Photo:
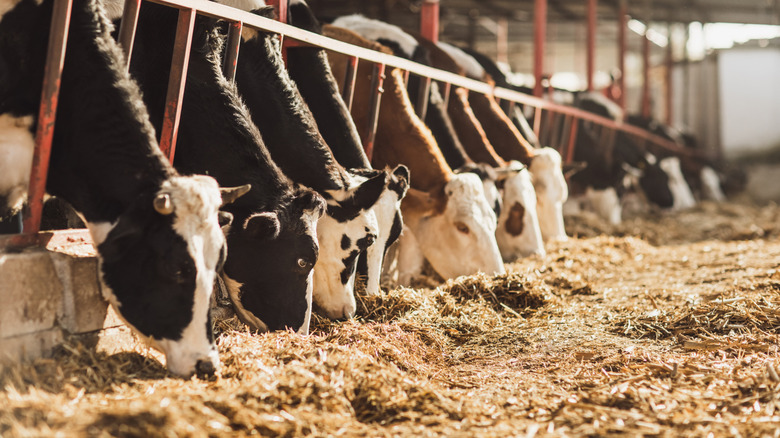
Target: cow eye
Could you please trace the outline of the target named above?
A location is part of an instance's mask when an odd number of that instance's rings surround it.
[[[311,267],[311,265],[308,261],[303,258],[299,258],[297,261],[297,263],[298,267],[302,270],[305,270]]]
[[[468,226],[462,222],[455,222],[456,229],[460,232],[464,234],[468,234],[470,231]]]

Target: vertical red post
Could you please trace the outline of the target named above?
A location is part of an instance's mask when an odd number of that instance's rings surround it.
[[[243,22],[239,21],[230,24],[226,48],[226,55],[223,61],[223,71],[226,78],[233,82],[235,81],[236,70],[240,47],[241,37],[243,26]]]
[[[642,97],[641,113],[644,118],[650,117],[650,86],[649,82],[650,60],[650,41],[646,31],[642,41],[643,45],[642,47],[643,59],[643,74]],[[647,23],[648,29],[649,27],[649,23]]]
[[[569,163],[573,162],[576,145],[576,141],[579,124],[579,120],[577,117],[573,117],[573,119],[570,132],[569,133],[568,145],[566,151],[566,155],[564,158],[564,163]]]
[[[534,11],[534,73],[535,79],[534,92],[534,96],[542,97],[542,81],[544,66],[544,56],[546,32],[547,10],[547,0],[535,0]]]
[[[385,64],[379,63],[374,65],[371,86],[371,93],[370,111],[366,135],[364,141],[365,153],[370,161],[372,157],[374,144],[376,136],[376,132],[380,105],[381,101],[381,96],[383,92],[383,83],[385,76]]]
[[[118,36],[118,40],[124,52],[127,64],[127,68],[129,69],[135,35],[137,26],[141,3],[142,0],[126,0],[123,13]]]
[[[438,42],[439,30],[439,0],[424,0],[421,6],[420,15],[420,33],[422,37],[436,43]]]
[[[358,57],[350,56],[348,59],[345,76],[344,85],[342,92],[342,97],[349,111],[351,109],[354,93],[358,61]]]
[[[668,38],[666,56],[666,111],[666,121],[667,125],[671,125],[673,120],[673,88],[673,80],[672,76],[673,62],[672,28],[671,24],[667,24],[668,32]]]
[[[596,41],[597,9],[597,0],[588,0],[587,9],[587,48],[586,58],[587,91],[594,91],[595,54],[596,50]]]
[[[276,9],[278,21],[285,24],[289,21],[287,20],[288,10],[288,0],[267,0],[266,4],[270,6],[274,6]],[[282,57],[286,65],[287,54],[286,49],[284,46],[284,36],[280,34],[279,37],[282,48]]]
[[[618,80],[618,89],[620,92],[618,99],[618,103],[625,112],[625,96],[626,92],[625,81],[626,74],[625,69],[625,56],[627,49],[627,41],[626,32],[628,23],[627,22],[627,7],[626,0],[620,0],[618,15],[618,67],[620,71],[620,76]]]
[[[196,15],[196,11],[192,9],[180,9],[179,14],[168,86],[164,116],[160,142],[160,147],[164,155],[173,163],[181,111],[181,105],[185,87],[188,64]]]
[[[508,55],[508,21],[505,17],[497,18],[497,32],[496,36],[497,50],[497,54],[496,59],[498,62],[507,63],[509,62]]]
[[[63,69],[73,0],[55,0],[53,10],[45,65],[43,86],[39,111],[35,141],[35,146],[29,183],[27,204],[24,213],[23,230],[26,235],[31,236],[40,230],[40,225],[50,157],[61,81],[61,75]]]

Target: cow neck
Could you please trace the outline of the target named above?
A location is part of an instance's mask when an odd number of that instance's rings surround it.
[[[278,37],[272,34],[259,33],[243,44],[236,74],[236,81],[238,88],[252,115],[274,160],[287,175],[296,182],[307,186],[321,193],[331,190],[342,190],[347,188],[347,176],[345,171],[335,160],[326,143],[319,133],[315,121],[285,69],[281,56]]]
[[[235,88],[221,73],[216,37],[212,31],[212,21],[200,16],[197,21],[189,63],[186,89],[182,105],[176,152],[174,163],[177,170],[187,174],[207,174],[215,178],[221,186],[228,187],[251,183],[252,189],[229,207],[233,211],[267,211],[275,209],[283,198],[292,194],[292,184],[273,161]],[[165,81],[159,79],[168,77],[176,19],[176,10],[144,1],[142,6],[131,69],[143,87],[144,96],[157,131],[161,129],[166,96]],[[161,45],[160,41],[171,41],[166,45]]]
[[[160,188],[162,182],[176,174],[159,151],[145,106],[136,104],[142,100],[138,89],[125,70],[122,53],[110,34],[110,23],[101,16],[95,1],[74,2],[58,107],[56,126],[47,186],[49,193],[64,198],[90,222],[113,222],[142,194],[150,196]],[[39,34],[46,39],[48,19],[45,28]],[[51,8],[51,2],[47,2],[45,8]]]
[[[449,102],[448,111],[454,126],[468,154],[474,161],[487,164],[496,167],[502,167],[507,164],[496,152],[489,140],[480,122],[475,115],[469,104],[468,99],[469,92],[465,89],[459,88],[452,92]]]
[[[533,156],[533,147],[522,136],[491,96],[484,95],[480,93],[469,93],[469,101],[473,110],[483,127],[488,139],[495,149],[499,156],[505,160],[516,160],[528,166]]]
[[[458,169],[466,165],[473,163],[472,159],[468,156],[464,147],[457,134],[452,120],[446,110],[443,99],[436,85],[432,84],[427,112],[426,111],[425,123],[430,129],[435,139],[449,166],[453,169]]]
[[[430,132],[421,120],[416,116],[403,84],[403,79],[399,69],[391,69],[384,82],[384,91],[381,102],[373,155],[371,161],[375,168],[395,167],[399,164],[405,164],[410,170],[410,186],[419,190],[440,192],[443,187],[452,178],[452,172]],[[372,64],[364,61],[359,61],[353,104],[351,112],[357,126],[367,126],[369,113]],[[380,44],[368,40],[349,30],[323,24],[323,35],[345,42],[385,53],[391,53],[390,50]],[[345,55],[334,52],[328,52],[329,62],[335,76],[343,75],[347,59]]]
[[[332,73],[324,50],[312,47],[292,47],[287,49],[287,66],[289,73],[312,113],[317,123],[320,133],[329,146],[336,160],[344,167],[367,169],[371,167],[370,163],[364,151],[357,129],[339,91],[336,81]]]

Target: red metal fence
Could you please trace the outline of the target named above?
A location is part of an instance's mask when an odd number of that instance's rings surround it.
[[[234,78],[243,28],[248,27],[280,34],[287,45],[314,45],[350,56],[343,94],[347,105],[351,104],[354,87],[357,58],[375,63],[371,114],[369,125],[362,130],[366,151],[370,157],[374,139],[385,67],[396,67],[424,78],[423,87],[433,79],[444,84],[445,100],[451,87],[462,87],[474,92],[493,95],[498,99],[533,107],[535,112],[534,131],[543,143],[559,150],[567,163],[572,160],[579,121],[588,121],[600,127],[598,136],[610,145],[617,131],[624,131],[645,145],[651,145],[684,154],[693,154],[674,143],[633,126],[605,118],[571,107],[555,104],[542,99],[429,67],[404,59],[341,42],[285,24],[287,0],[272,1],[279,7],[281,21],[276,21],[206,0],[145,0],[179,9],[179,17],[171,66],[165,114],[159,146],[172,163],[174,157],[181,102],[186,82],[187,64],[196,14],[228,20],[231,24],[224,70],[227,77]],[[20,235],[13,235],[0,238],[0,248],[30,245],[45,245],[52,242],[88,236],[84,230],[64,232],[39,233],[48,164],[51,149],[60,79],[64,58],[72,0],[54,0],[54,11],[51,28],[32,170],[26,208],[24,212],[24,232]],[[129,63],[141,0],[127,0],[119,35],[119,39]],[[423,9],[427,15],[432,15],[439,3],[427,0]],[[418,114],[425,114],[427,100],[421,99],[416,106]]]

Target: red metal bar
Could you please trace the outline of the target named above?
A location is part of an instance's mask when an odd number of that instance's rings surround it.
[[[667,125],[672,125],[673,119],[673,84],[672,80],[673,58],[672,33],[671,24],[668,24],[668,39],[666,57],[666,121]]]
[[[44,79],[36,130],[35,145],[29,184],[27,204],[24,211],[23,232],[29,236],[37,233],[40,229],[40,225],[50,157],[61,81],[61,75],[63,69],[73,0],[55,0],[53,8],[44,73]]]
[[[646,34],[645,34],[642,41],[643,45],[642,47],[643,61],[643,77],[641,113],[644,118],[650,117],[650,86],[649,82],[650,58],[650,41]]]
[[[424,0],[421,6],[420,15],[420,33],[422,37],[436,43],[438,42],[439,30],[439,0]]]
[[[342,89],[342,96],[348,110],[351,110],[354,93],[357,69],[358,59],[357,57],[352,56],[348,58],[344,83],[344,87]]]
[[[573,162],[576,145],[576,141],[577,133],[579,125],[579,118],[574,117],[572,122],[571,129],[569,133],[568,145],[566,151],[566,156],[564,157],[565,163],[569,163]]]
[[[442,91],[442,95],[445,109],[448,108],[448,104],[450,96],[451,88],[451,84],[447,82],[448,83],[444,83],[444,90]]]
[[[533,129],[535,134],[537,138],[540,138],[541,119],[542,117],[542,108],[541,106],[537,106],[534,111],[534,124]]]
[[[620,92],[618,99],[618,103],[625,112],[625,97],[626,93],[625,80],[625,61],[627,49],[627,40],[626,36],[627,22],[627,4],[626,0],[620,0],[618,15],[618,67],[620,71],[620,76],[618,80],[618,88]]]
[[[498,62],[507,63],[509,62],[508,55],[508,21],[505,17],[501,17],[496,20],[497,25],[496,40],[496,46],[497,52],[496,59]]]
[[[534,13],[534,73],[535,79],[534,92],[534,96],[538,97],[542,97],[542,81],[544,66],[544,54],[546,34],[547,8],[547,0],[535,0]]]
[[[587,91],[594,91],[595,54],[596,50],[596,31],[597,19],[596,15],[597,9],[597,0],[588,0],[587,7],[587,48],[586,59]]]
[[[383,92],[383,83],[385,76],[385,64],[374,64],[373,74],[372,74],[370,111],[366,135],[364,145],[367,157],[371,160],[375,141],[381,96]]]
[[[278,21],[285,24],[289,21],[287,20],[288,12],[288,0],[267,0],[266,4],[270,6],[274,6],[276,8],[277,16]]]
[[[196,11],[192,9],[180,9],[179,14],[168,86],[164,116],[160,142],[160,148],[173,164],[181,110],[181,105],[185,87],[188,63],[196,15]]]
[[[243,22],[237,22],[231,23],[229,30],[226,51],[226,55],[223,62],[223,71],[226,78],[233,82],[235,81],[237,62],[239,54],[242,30],[243,30]]]
[[[417,100],[415,109],[418,116],[421,120],[424,120],[426,116],[429,99],[430,92],[431,78],[427,77],[422,77],[419,86],[418,98]]]
[[[404,85],[405,87],[409,85],[408,84],[410,76],[410,72],[409,70],[405,70],[403,75]]]
[[[118,36],[118,40],[124,52],[127,65],[128,70],[129,68],[137,25],[142,0],[126,0],[122,17]]]

